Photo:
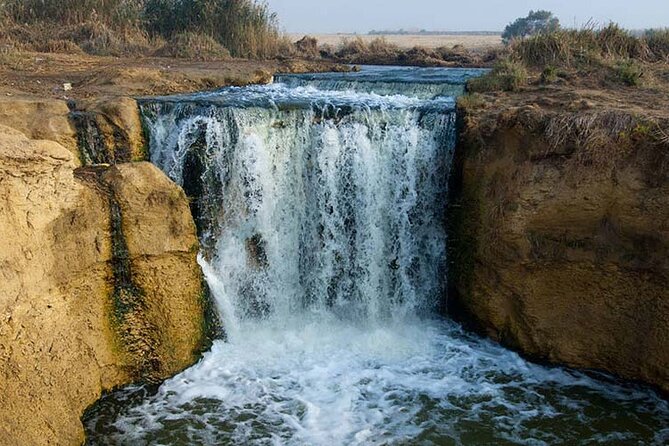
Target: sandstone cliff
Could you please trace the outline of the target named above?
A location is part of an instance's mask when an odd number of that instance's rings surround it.
[[[155,380],[166,378],[192,364],[199,353],[203,339],[202,277],[195,260],[198,244],[185,193],[153,166],[143,163],[105,167],[80,167],[76,153],[56,142],[31,139],[19,131],[0,125],[0,341],[0,445],[81,445],[84,436],[80,418],[84,409],[99,398],[102,391],[142,379]]]
[[[667,123],[620,110],[545,110],[535,105],[508,109],[461,107],[461,132],[454,169],[450,216],[450,260],[449,307],[452,313],[489,336],[536,359],[578,367],[604,370],[626,378],[644,381],[669,392],[669,141],[666,136]]]

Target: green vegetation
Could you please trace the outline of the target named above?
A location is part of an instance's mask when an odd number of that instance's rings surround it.
[[[147,0],[144,9],[144,14],[147,30],[150,34],[169,38],[179,33],[194,32],[210,36],[230,51],[236,57],[264,57],[276,54],[280,38],[276,16],[270,12],[266,5],[247,0]]]
[[[234,56],[252,58],[275,57],[281,48],[282,40],[275,15],[271,13],[266,5],[252,0],[6,0],[0,3],[0,43],[8,44],[24,50],[73,52],[77,50],[99,55],[128,55],[151,54],[157,51],[179,57],[204,52],[205,58]]]
[[[640,85],[643,74],[643,68],[639,63],[633,60],[628,60],[626,61],[621,61],[616,63],[615,70],[615,78],[627,86],[636,86]]]
[[[578,30],[566,30],[562,29],[547,33],[542,33],[527,39],[512,41],[509,47],[510,53],[528,66],[537,67],[544,67],[548,65],[579,68],[588,65],[599,65],[607,61],[623,59],[632,59],[650,62],[665,59],[669,53],[658,44],[655,45],[655,51],[651,50],[647,37],[637,37],[615,24],[610,24],[602,29],[594,29],[590,27]]]
[[[651,53],[667,61],[669,60],[669,27],[664,29],[655,29],[646,31],[645,36],[645,40]]]
[[[555,67],[551,66],[546,66],[542,72],[541,77],[541,83],[544,84],[549,84],[554,83],[557,81],[558,77],[558,71]]]
[[[524,64],[515,61],[510,58],[506,58],[497,62],[491,72],[484,76],[470,80],[468,84],[468,91],[473,92],[502,91],[517,91],[528,82],[528,73]]]
[[[554,16],[552,12],[544,10],[529,11],[528,16],[516,19],[513,23],[507,25],[502,35],[503,40],[507,42],[517,38],[522,38],[541,33],[553,32],[560,28],[559,20]]]

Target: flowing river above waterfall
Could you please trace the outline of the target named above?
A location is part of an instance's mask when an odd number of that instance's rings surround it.
[[[465,80],[481,71],[450,69],[366,68],[358,73],[278,76],[272,85],[225,89],[218,92],[141,100],[142,113],[150,138],[151,160],[189,193],[203,246],[200,261],[225,331],[197,365],[157,387],[133,386],[108,395],[87,412],[85,421],[89,445],[484,445],[665,444],[669,439],[669,405],[651,390],[607,377],[530,363],[498,345],[463,331],[457,324],[440,316],[448,264],[445,227],[449,167],[455,144],[455,97],[462,93]]]

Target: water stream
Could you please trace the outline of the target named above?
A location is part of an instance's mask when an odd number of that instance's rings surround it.
[[[566,369],[537,366],[488,341],[464,332],[457,324],[437,314],[444,295],[447,262],[445,225],[449,168],[455,141],[454,95],[460,94],[465,79],[478,73],[472,70],[368,68],[359,73],[277,77],[274,85],[225,89],[220,92],[143,100],[142,113],[150,131],[152,160],[192,195],[203,246],[200,261],[226,331],[198,364],[156,388],[133,386],[107,396],[89,412],[85,420],[90,445],[314,445],[663,444],[669,440],[669,406],[651,390]]]

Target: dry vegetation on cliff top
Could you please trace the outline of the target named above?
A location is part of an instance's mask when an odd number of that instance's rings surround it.
[[[512,41],[489,74],[468,83],[469,94],[459,99],[459,107],[482,129],[494,127],[503,114],[524,111],[520,115],[533,117],[522,124],[532,127],[544,134],[552,147],[565,146],[583,149],[579,156],[595,164],[610,165],[617,156],[615,150],[623,150],[632,142],[630,137],[651,138],[659,144],[658,150],[669,150],[669,30],[658,30],[637,36],[613,24],[599,29],[563,30],[539,34],[529,38]],[[659,166],[667,172],[669,166]]]

